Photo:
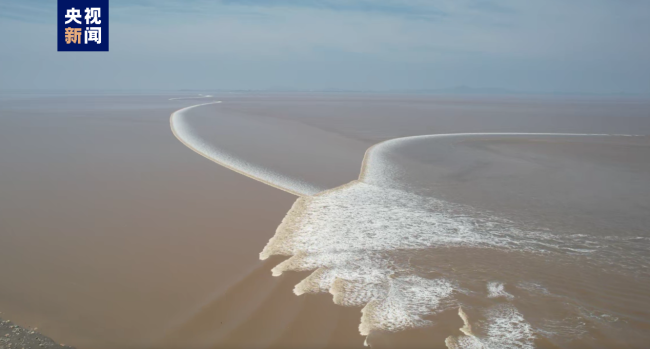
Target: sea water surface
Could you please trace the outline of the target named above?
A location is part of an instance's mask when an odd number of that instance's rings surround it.
[[[363,307],[359,333],[372,336],[374,332],[393,332],[425,327],[442,332],[447,347],[507,347],[629,345],[636,348],[647,341],[650,295],[650,236],[647,232],[650,182],[650,139],[619,136],[485,134],[419,138],[385,143],[369,151],[360,180],[314,196],[299,199],[261,255],[262,259],[274,254],[293,256],[272,270],[276,276],[291,270],[316,270],[313,274],[295,287],[295,294],[330,292],[337,304]],[[437,199],[436,186],[459,180],[463,186],[488,186],[486,190],[460,194],[456,202]],[[438,324],[452,311],[464,321],[460,335]],[[586,145],[599,156],[572,156],[573,148]],[[408,164],[404,159],[411,151],[411,162],[423,153],[432,161]],[[504,150],[499,155],[482,148],[505,142]],[[466,199],[485,203],[484,209],[457,203]],[[627,155],[625,160],[604,151],[613,147]],[[493,210],[486,209],[494,199],[517,205],[495,204]],[[521,149],[520,143],[534,143],[531,149]],[[563,154],[553,154],[554,147],[564,147]],[[435,170],[428,171],[421,166],[434,163]],[[476,179],[465,179],[472,170]]]
[[[559,110],[569,115],[563,123],[553,124],[560,112],[544,121],[525,113],[515,126],[530,132],[567,131],[563,133],[490,133],[397,137],[372,147],[359,162],[360,178],[335,188],[313,193],[324,185],[317,180],[337,171],[320,170],[303,177],[305,183],[313,182],[313,190],[293,190],[300,187],[265,176],[263,180],[301,195],[260,255],[263,260],[273,255],[291,256],[272,270],[277,277],[288,271],[312,271],[311,275],[295,286],[294,294],[330,293],[335,304],[361,308],[359,330],[370,346],[445,346],[450,348],[641,347],[650,340],[650,235],[647,228],[650,221],[650,137],[631,134],[648,128],[647,119],[628,115],[629,125],[616,124],[615,115],[601,115],[597,124],[588,112],[593,103],[564,104],[514,101],[516,108]],[[396,109],[405,104],[435,109],[449,100],[388,100],[356,101],[319,98],[312,107],[323,107],[313,113],[296,114],[295,110],[306,103],[302,99],[264,104],[263,122],[292,120],[358,141],[402,133],[411,128],[424,131],[444,123],[434,115],[395,130],[386,129],[354,138],[354,124],[361,118],[373,129],[372,116],[364,113],[380,104]],[[472,109],[490,110],[492,124],[485,131],[499,126],[508,132],[514,126],[495,113],[494,100],[471,103]],[[329,108],[340,111],[345,107],[359,114],[339,123],[322,115]],[[460,119],[453,128],[475,130],[476,124]],[[239,114],[219,111],[212,114],[219,118],[237,118]],[[309,158],[309,150],[326,145],[310,148],[307,141],[301,151]],[[381,116],[378,123],[389,123],[390,116]],[[266,140],[288,135],[280,131]],[[297,177],[290,167],[283,175]],[[215,137],[214,144],[229,144]],[[513,107],[501,105],[506,114]],[[576,110],[586,113],[576,119]],[[464,109],[461,101],[453,108]]]
[[[366,343],[374,347],[562,347],[644,348],[649,340],[648,263],[648,136],[650,132],[650,102],[631,98],[434,96],[414,95],[226,93],[207,91],[203,95],[167,93],[0,93],[0,316],[26,327],[31,326],[58,341],[81,348],[186,347],[356,347]],[[221,166],[196,155],[187,146]]]

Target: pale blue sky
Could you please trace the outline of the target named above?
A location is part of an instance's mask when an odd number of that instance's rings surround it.
[[[272,87],[315,89],[329,88],[386,90],[443,88],[464,85],[544,92],[627,93],[650,94],[650,1],[644,0],[339,0],[187,0],[111,0],[110,53],[56,52],[56,0],[0,0],[0,88],[43,89],[262,89]]]

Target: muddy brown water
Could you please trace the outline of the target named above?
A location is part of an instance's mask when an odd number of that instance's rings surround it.
[[[176,94],[137,95],[3,96],[0,106],[0,302],[2,316],[24,326],[36,327],[57,341],[81,348],[188,347],[362,347],[364,339],[358,332],[362,307],[342,307],[332,304],[331,294],[294,296],[291,288],[310,273],[289,273],[273,278],[269,270],[283,259],[259,260],[258,255],[297,198],[223,168],[193,153],[174,138],[169,129],[169,115],[176,109],[203,102],[199,100],[167,100]],[[650,134],[649,102],[617,99],[354,95],[214,94],[225,103],[197,110],[196,124],[203,136],[251,161],[328,189],[356,179],[366,149],[377,142],[397,137],[425,134],[464,132],[556,132]],[[402,148],[394,161],[411,170],[407,180],[420,186],[424,195],[464,205],[532,226],[582,235],[647,237],[646,213],[647,145],[643,139],[625,139],[619,142],[535,142],[527,140],[471,140],[462,145],[479,159],[499,166],[469,166],[442,158],[431,159],[426,147]],[[648,341],[648,283],[645,275],[599,269],[589,257],[550,258],[545,255],[461,246],[453,249],[432,247],[392,253],[394,261],[409,260],[416,276],[455,278],[472,292],[486,292],[488,282],[498,282],[514,299],[459,295],[478,336],[488,336],[481,309],[500,303],[512,303],[538,331],[534,344],[539,347],[637,347]],[[390,332],[377,331],[367,339],[375,347],[444,347],[445,338],[463,336],[457,307],[431,316],[437,326]],[[256,142],[241,142],[248,136]]]

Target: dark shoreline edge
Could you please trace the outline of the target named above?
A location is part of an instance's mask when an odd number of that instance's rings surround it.
[[[67,349],[72,349],[74,348],[63,344],[59,344],[50,338],[41,334],[34,329],[30,329],[19,326],[8,320],[4,320],[0,317],[0,349],[39,349],[44,348]]]

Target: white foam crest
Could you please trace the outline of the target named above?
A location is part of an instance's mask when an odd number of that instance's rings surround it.
[[[385,297],[371,300],[362,310],[362,317],[359,330],[362,335],[368,335],[373,331],[379,330],[384,331],[397,331],[412,328],[416,328],[431,325],[432,321],[424,319],[425,316],[441,311],[447,308],[444,304],[452,304],[451,299],[455,288],[450,281],[443,279],[427,279],[412,275],[390,279],[387,286],[388,291]]]
[[[261,260],[273,255],[293,256],[273,269],[274,276],[284,272],[314,270],[312,274],[297,285],[293,291],[297,294],[331,292],[336,304],[347,306],[363,306],[360,334],[367,335],[374,331],[396,331],[432,325],[427,317],[443,310],[460,306],[454,295],[461,292],[468,296],[486,295],[484,292],[467,292],[455,284],[450,274],[442,278],[421,277],[411,267],[409,256],[419,250],[455,247],[485,248],[542,254],[579,255],[605,256],[610,246],[624,246],[627,251],[630,244],[641,244],[639,251],[647,251],[649,244],[637,238],[629,239],[613,237],[589,237],[573,234],[554,234],[547,231],[535,231],[523,230],[512,222],[467,207],[396,189],[392,178],[399,177],[399,170],[383,157],[390,149],[390,141],[372,148],[366,154],[360,179],[343,186],[314,195],[299,198],[283,220],[276,233],[260,254]],[[448,345],[460,348],[532,348],[535,336],[532,328],[513,305],[501,304],[489,308],[482,313],[485,319],[476,325],[481,335],[471,335],[471,326],[466,322],[467,335],[456,338],[450,336]],[[515,297],[506,291],[503,283],[493,281],[486,285],[488,298],[510,301]],[[457,135],[442,135],[436,137],[451,137]]]
[[[504,299],[510,300],[515,299],[513,295],[505,291],[505,286],[503,283],[495,282],[490,282],[487,284],[488,294],[488,298],[506,298]]]
[[[492,247],[522,250],[543,251],[546,245],[554,248],[561,243],[560,238],[550,233],[521,231],[508,221],[474,211],[470,208],[397,190],[382,188],[360,182],[354,182],[341,188],[310,197],[302,197],[297,201],[260,255],[263,260],[272,255],[300,255],[301,269],[294,267],[290,270],[307,270],[323,266],[356,265],[366,257],[373,258],[372,263],[383,258],[377,253],[402,249],[417,249],[447,246]],[[293,260],[287,264],[295,265]],[[284,264],[281,269],[288,270]]]
[[[171,129],[174,134],[181,142],[194,151],[212,161],[241,174],[287,192],[300,196],[305,195],[311,195],[321,191],[323,189],[303,181],[279,173],[275,171],[249,162],[228,152],[201,138],[194,130],[188,120],[188,116],[187,112],[195,108],[203,106],[221,103],[221,101],[201,104],[181,109],[172,114],[170,120]]]
[[[638,137],[643,135],[619,134],[597,134],[575,133],[455,133],[453,134],[443,134],[425,135],[404,137],[387,140],[374,145],[367,150],[363,160],[359,181],[360,180],[367,183],[384,186],[390,186],[395,184],[394,178],[399,178],[400,169],[387,160],[387,155],[400,147],[416,142],[436,140],[449,140],[467,138],[489,136],[508,137],[513,138],[530,136],[551,137],[560,137],[573,136],[577,137],[610,136],[615,136]]]
[[[488,348],[513,348],[530,349],[534,348],[534,341],[536,337],[532,328],[525,320],[523,316],[513,305],[507,304],[502,304],[489,308],[486,312],[487,324],[487,337],[485,341]]]
[[[485,349],[486,347],[478,338],[474,336],[466,335],[467,336],[452,337],[448,337],[445,341],[446,346],[450,349]]]
[[[347,185],[312,196],[299,198],[283,220],[276,233],[260,254],[260,258],[265,259],[273,255],[292,256],[273,269],[274,276],[289,271],[315,271],[295,287],[294,292],[298,295],[309,293],[332,293],[335,304],[364,307],[360,328],[361,334],[367,335],[373,331],[396,331],[432,325],[427,317],[443,310],[461,306],[455,296],[461,293],[466,297],[483,297],[510,302],[514,297],[502,282],[494,281],[485,284],[482,292],[466,290],[455,284],[454,273],[436,277],[419,275],[417,268],[411,266],[410,257],[422,251],[454,247],[485,248],[541,254],[566,255],[563,246],[579,244],[586,236],[559,234],[522,230],[509,221],[476,211],[472,208],[410,193],[354,181]],[[533,337],[531,328],[516,309],[505,305],[485,314],[486,320],[478,327],[483,331],[478,338],[451,338],[450,341],[467,348],[477,343],[484,347],[499,348],[529,348]],[[543,291],[542,285],[521,282],[516,285],[517,289]]]
[[[512,304],[498,304],[483,311],[484,320],[478,323],[478,329],[474,331],[471,330],[470,321],[465,313],[459,308],[459,316],[464,320],[464,326],[460,329],[465,335],[455,337],[451,336],[447,338],[445,342],[448,348],[453,349],[531,349],[535,348],[535,332],[528,322],[524,318],[522,314]],[[475,334],[479,332],[482,334]]]
[[[260,255],[263,260],[272,255],[288,255],[293,256],[272,269],[275,276],[287,271],[316,270],[296,286],[294,292],[298,294],[331,292],[336,304],[347,306],[364,306],[359,332],[365,336],[374,331],[396,331],[432,325],[425,317],[447,309],[460,306],[453,295],[466,292],[447,278],[427,278],[419,276],[401,254],[428,248],[458,246],[535,250],[539,248],[538,240],[546,235],[519,231],[506,221],[474,212],[468,208],[398,190],[387,189],[355,181],[348,185],[310,197],[302,197],[298,199]],[[492,295],[509,298],[513,296],[503,290],[503,285],[495,282],[486,286]]]
[[[180,100],[195,99],[210,98],[214,97],[211,95],[207,95],[199,94],[198,96],[192,97],[176,97],[168,99],[171,101],[174,100]]]
[[[463,326],[459,330],[465,335],[455,336],[449,336],[445,341],[446,346],[450,349],[484,349],[485,347],[481,341],[476,337],[472,330],[472,327],[468,315],[463,311],[462,307],[459,307],[458,312],[459,317],[463,320]]]

